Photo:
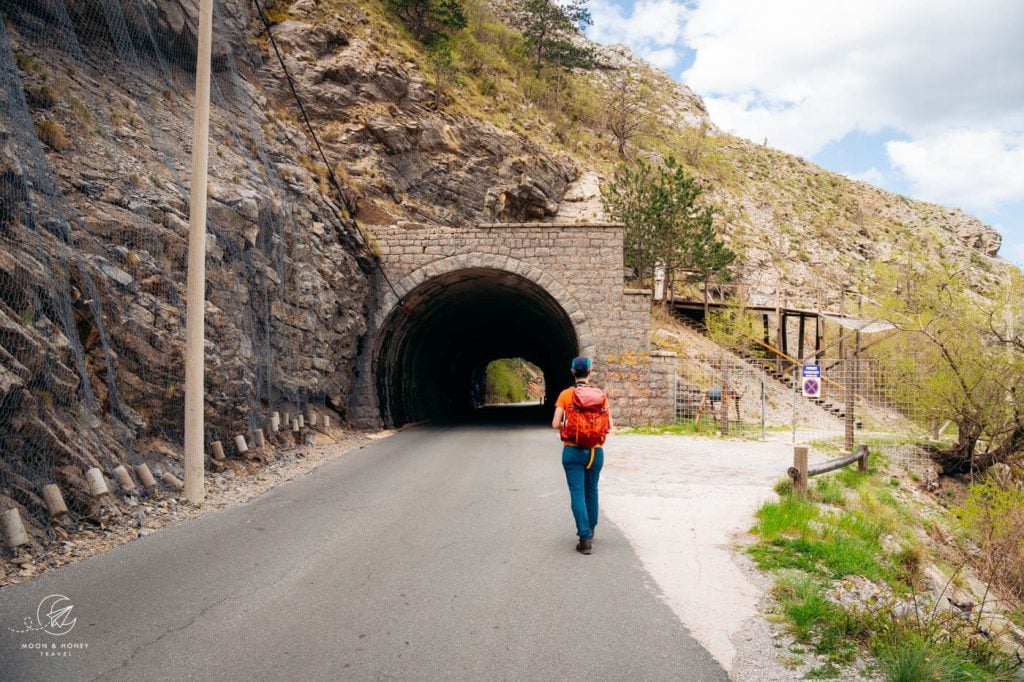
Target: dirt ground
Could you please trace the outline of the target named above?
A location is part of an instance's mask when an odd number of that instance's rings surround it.
[[[754,512],[766,501],[777,498],[772,488],[793,462],[790,434],[770,433],[766,442],[679,436],[611,435],[606,446],[606,458],[601,480],[602,513],[627,535],[667,603],[691,632],[729,672],[731,679],[757,681],[798,679],[820,663],[812,652],[803,652],[765,615],[771,579],[756,570],[742,548],[749,541]]]

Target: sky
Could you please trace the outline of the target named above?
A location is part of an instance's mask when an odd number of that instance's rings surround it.
[[[702,96],[714,123],[725,131],[801,156],[823,167],[910,197],[963,209],[997,229],[1004,237],[999,255],[1024,267],[1024,0],[657,0],[590,0],[593,23],[586,34],[598,43],[625,45]]]

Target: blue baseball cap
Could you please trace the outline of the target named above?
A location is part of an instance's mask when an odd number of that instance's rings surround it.
[[[587,356],[577,356],[572,360],[571,369],[574,373],[583,373],[590,372],[592,365],[591,358]]]

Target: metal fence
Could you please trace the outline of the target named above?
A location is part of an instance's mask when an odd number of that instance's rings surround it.
[[[820,364],[820,394],[815,398],[803,396],[802,368],[789,363],[778,372],[774,360],[741,357],[725,351],[712,355],[680,358],[677,375],[675,416],[677,423],[698,432],[758,438],[784,438],[830,456],[841,451],[851,452],[860,444],[867,444],[873,453],[883,453],[891,459],[912,468],[920,467],[930,461],[916,444],[953,435],[928,423],[915,405],[903,396],[898,373],[891,365],[877,358],[821,359]]]

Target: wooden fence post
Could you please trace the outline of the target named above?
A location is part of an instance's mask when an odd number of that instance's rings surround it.
[[[794,479],[794,492],[801,497],[806,497],[808,488],[808,446],[794,446],[794,463],[793,465],[796,470],[796,476]]]
[[[868,445],[863,443],[858,445],[858,450],[861,458],[858,461],[858,470],[862,472],[868,472],[869,456],[869,449]]]

